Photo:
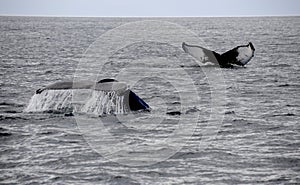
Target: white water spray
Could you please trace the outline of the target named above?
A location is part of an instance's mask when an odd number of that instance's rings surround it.
[[[64,113],[73,112],[81,112],[85,113],[98,115],[119,114],[129,113],[128,105],[127,107],[124,100],[126,94],[120,94],[115,91],[104,91],[92,90],[92,94],[89,98],[84,97],[82,102],[72,102],[72,97],[73,91],[85,91],[81,89],[69,89],[67,90],[46,90],[39,94],[34,94],[24,112],[47,112],[51,111]],[[88,95],[83,92],[84,96]]]

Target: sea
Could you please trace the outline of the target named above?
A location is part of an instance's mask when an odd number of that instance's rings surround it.
[[[163,18],[123,17],[17,17],[1,16],[0,22],[0,184],[180,184],[300,184],[300,51],[300,17],[167,17]],[[55,90],[46,90],[40,94],[35,94],[36,90],[61,81],[81,82],[88,79],[93,83],[105,78],[113,78],[124,83],[151,107],[146,111],[129,111],[122,108],[124,101],[121,94],[113,92],[106,93],[96,90],[65,89]],[[213,65],[200,63],[181,49],[182,42],[203,47],[219,53],[223,53],[237,46],[252,42],[255,48],[254,58],[244,67],[223,68]]]

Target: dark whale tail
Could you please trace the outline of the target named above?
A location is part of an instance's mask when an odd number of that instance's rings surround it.
[[[182,47],[184,51],[192,56],[199,61],[203,63],[210,62],[216,64],[221,66],[219,67],[233,67],[232,64],[237,65],[243,66],[245,65],[253,58],[255,49],[252,43],[250,41],[248,45],[244,45],[238,46],[222,54],[217,53],[208,49],[204,48],[200,46],[193,45],[189,45],[184,42],[183,41],[182,46]]]

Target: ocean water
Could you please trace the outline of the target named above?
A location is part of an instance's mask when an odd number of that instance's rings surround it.
[[[300,183],[300,83],[299,43],[300,17],[188,18],[79,18],[0,17],[0,57],[1,61],[0,80],[0,184],[7,184],[296,184]],[[130,88],[151,105],[151,112],[136,112],[132,114],[104,115],[76,114],[72,116],[63,112],[48,111],[28,113],[24,111],[36,90],[57,81],[82,78],[88,79],[115,78],[129,82],[140,79]],[[192,58],[184,53],[180,47],[181,42],[198,44],[220,53],[224,52],[236,46],[247,44],[250,40],[256,48],[255,56],[246,67],[237,67],[233,69],[220,69],[214,66],[201,66]],[[105,62],[97,59],[102,51],[114,51]],[[121,48],[117,45],[124,41],[127,45]],[[104,64],[100,70],[98,64]],[[78,94],[74,92],[75,101]],[[96,54],[97,58],[90,59]]]

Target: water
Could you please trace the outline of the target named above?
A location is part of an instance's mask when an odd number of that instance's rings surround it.
[[[128,22],[146,20],[142,18],[45,18],[23,17],[1,17],[0,38],[1,43],[0,56],[1,60],[0,119],[1,146],[0,167],[0,180],[2,184],[185,184],[210,184],[214,183],[235,184],[257,184],[299,183],[300,160],[299,141],[300,91],[299,78],[299,45],[300,17],[213,18],[173,18],[155,19],[176,23],[192,31],[204,41],[207,47],[221,53],[238,45],[253,42],[256,49],[255,56],[245,68],[227,69],[222,70],[224,83],[213,88],[204,72],[216,73],[216,68],[209,66],[200,67],[179,49],[165,43],[143,42],[131,45],[115,53],[106,64],[103,76],[116,77],[123,67],[135,61],[140,61],[127,73],[141,75],[136,69],[149,69],[148,78],[141,81],[131,88],[151,106],[152,111],[117,116],[109,115],[101,118],[103,125],[113,136],[103,132],[100,142],[104,152],[100,155],[97,150],[90,147],[89,137],[78,129],[84,127],[92,133],[97,130],[94,124],[88,125],[78,124],[80,119],[75,116],[70,117],[59,112],[37,113],[23,112],[36,90],[56,81],[72,79],[77,69],[77,65],[87,48],[101,35],[107,31]],[[216,120],[211,119],[214,97],[211,93],[214,88],[226,90],[225,100],[216,105],[217,109],[225,107],[220,114],[225,116],[221,125],[217,125]],[[178,135],[189,140],[175,142],[177,137],[169,143],[158,143],[168,138],[179,127],[181,116],[186,130]],[[182,68],[194,82],[199,99],[189,95],[193,93],[181,70]],[[160,162],[152,165],[139,166],[140,162],[155,161],[161,157],[166,157]],[[158,75],[166,73],[181,90]],[[87,119],[99,119],[96,115],[83,115]],[[178,145],[184,145],[180,151],[172,151]],[[130,156],[138,156],[127,166]],[[182,115],[171,115],[167,112],[180,112]],[[184,91],[187,97],[180,97],[180,91]],[[118,147],[122,148],[123,153],[112,153],[118,151]],[[157,71],[150,71],[151,67],[157,67]],[[179,42],[183,35],[176,35]],[[196,126],[192,122],[197,115]],[[175,155],[164,156],[168,152]],[[158,69],[171,69],[162,72]],[[170,63],[179,59],[179,63]]]

